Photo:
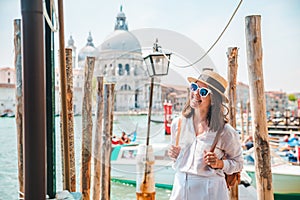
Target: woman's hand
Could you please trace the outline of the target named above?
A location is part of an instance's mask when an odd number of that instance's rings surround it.
[[[224,165],[223,160],[219,160],[216,155],[215,153],[211,152],[206,152],[204,149],[204,162],[209,166],[215,169],[222,169]]]
[[[181,150],[181,148],[182,147],[178,146],[171,145],[168,150],[168,155],[171,159],[176,160]]]

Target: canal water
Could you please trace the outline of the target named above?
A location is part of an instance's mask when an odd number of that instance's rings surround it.
[[[18,199],[18,171],[17,138],[15,118],[0,118],[0,196],[0,200],[11,200]],[[147,116],[130,116],[115,116],[113,130],[115,135],[120,136],[122,131],[129,133],[137,129],[137,143],[145,144],[147,129]],[[80,191],[79,182],[81,154],[81,136],[82,128],[81,124],[82,118],[79,116],[74,118],[75,155],[76,169],[76,187],[77,191]],[[132,200],[136,199],[136,186],[113,182],[111,184],[111,200]],[[56,183],[57,191],[62,191],[61,159],[60,128],[59,124],[60,118],[56,116],[55,120],[56,126],[56,166],[57,172]],[[157,123],[151,123],[151,128],[150,143],[156,143],[169,142],[170,138],[164,134],[164,128],[163,124]],[[163,200],[168,200],[171,192],[170,190],[156,188],[156,199]],[[162,120],[162,116],[153,116],[153,118]]]

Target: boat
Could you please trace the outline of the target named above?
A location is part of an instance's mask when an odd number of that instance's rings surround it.
[[[137,163],[137,158],[138,148],[139,144],[127,144],[123,145],[119,145],[114,147],[111,154],[111,177],[113,181],[117,181],[132,184],[136,184],[136,177],[138,173],[136,165]],[[154,164],[155,186],[161,188],[172,189],[175,172],[172,167],[173,162],[167,154],[168,144],[163,143],[159,144],[152,144],[155,162]]]
[[[160,120],[152,119],[150,121],[154,123],[164,123],[164,120]]]
[[[273,151],[271,151],[271,166],[272,176],[273,190],[275,199],[281,199],[300,198],[300,166],[294,165],[290,163],[286,160],[278,155]],[[252,185],[256,188],[255,174],[255,170],[253,150],[244,153],[244,171],[253,179]]]
[[[136,130],[127,135],[128,138],[130,142],[126,144],[134,143],[136,141],[137,137],[137,132]],[[124,143],[120,141],[120,137],[119,139],[115,134],[112,138],[112,143],[113,147],[116,146],[121,145]]]
[[[111,154],[111,180],[128,184],[132,184],[135,185],[136,183],[137,176],[141,176],[137,170],[137,165],[138,149],[140,144],[126,144],[124,145],[119,145],[114,147]],[[155,186],[159,188],[169,189],[171,190],[173,186],[175,171],[172,167],[173,161],[169,158],[168,154],[168,150],[169,144],[165,143],[157,143],[151,145],[152,147],[155,161],[153,167]],[[246,172],[241,172],[241,181],[242,185],[246,187],[250,186],[252,181]]]

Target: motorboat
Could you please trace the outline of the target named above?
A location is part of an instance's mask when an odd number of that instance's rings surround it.
[[[275,195],[276,196],[282,195],[287,196],[292,195],[300,198],[300,166],[294,165],[278,155],[273,151],[271,151],[271,167],[272,175],[273,191]],[[253,152],[253,148],[249,151],[245,152],[244,159],[245,160],[244,164],[244,168],[243,170],[247,172],[247,173],[252,179],[253,180],[252,184],[255,188],[256,186],[255,175],[255,161]]]
[[[138,152],[139,144],[127,144],[121,145],[114,146],[111,155],[111,180],[135,185],[138,176],[142,176],[139,173],[137,169],[138,156],[139,158]],[[151,145],[153,150],[154,161],[154,165],[153,169],[154,175],[155,186],[159,188],[172,189],[173,185],[174,178],[175,172],[172,167],[173,161],[169,158],[168,154],[168,150],[169,144],[165,143],[157,143]],[[241,183],[246,187],[250,185],[252,181],[245,171],[241,171]]]
[[[136,182],[136,177],[141,173],[137,171],[137,157],[139,144],[126,144],[124,145],[119,145],[114,147],[111,154],[111,179],[115,181],[119,181],[124,183],[135,184]],[[160,188],[164,188],[171,189],[173,183],[175,171],[173,170],[172,165],[173,161],[169,157],[167,153],[168,148],[168,144],[163,143],[159,144],[152,144],[154,158],[155,160],[153,170],[154,174],[155,186]]]

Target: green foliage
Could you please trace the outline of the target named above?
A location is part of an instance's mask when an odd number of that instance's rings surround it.
[[[295,102],[297,99],[295,95],[293,94],[289,94],[288,97],[289,101]]]

